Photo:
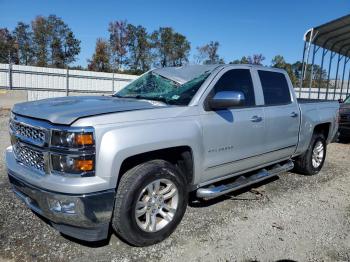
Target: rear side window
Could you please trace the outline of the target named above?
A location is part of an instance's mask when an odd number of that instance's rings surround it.
[[[239,91],[243,93],[245,97],[245,102],[244,106],[255,106],[255,100],[254,89],[251,76],[249,69],[234,69],[224,73],[215,85],[214,88],[214,92],[216,93],[220,91]]]
[[[276,72],[268,71],[258,70],[258,72],[262,87],[265,101],[265,105],[274,105],[287,104],[291,102],[290,92],[287,80],[284,74]]]

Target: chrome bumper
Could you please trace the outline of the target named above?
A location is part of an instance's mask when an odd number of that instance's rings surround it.
[[[51,222],[52,226],[62,233],[81,240],[88,241],[95,241],[102,240],[107,238],[114,205],[115,194],[115,190],[107,190],[94,193],[84,194],[64,194],[45,190],[30,184],[18,178],[13,171],[8,170],[9,180],[12,186],[13,192],[33,211],[46,218]]]

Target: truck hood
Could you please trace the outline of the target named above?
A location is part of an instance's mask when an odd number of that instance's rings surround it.
[[[68,97],[54,98],[35,101],[16,104],[12,109],[13,113],[34,118],[48,121],[54,124],[70,125],[75,121],[80,118],[110,113],[122,112],[136,110],[151,109],[162,106],[165,107],[166,105],[160,102],[144,100],[128,99],[105,96],[77,96],[73,97]]]

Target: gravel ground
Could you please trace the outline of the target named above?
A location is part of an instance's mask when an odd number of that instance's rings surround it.
[[[260,187],[199,204],[194,202],[189,207],[182,222],[172,236],[160,244],[145,248],[137,248],[131,247],[121,241],[113,234],[108,241],[96,244],[89,244],[66,238],[61,235],[17,200],[11,191],[7,180],[3,157],[0,162],[0,261],[160,261],[273,261],[287,259],[299,261],[350,261],[350,170],[350,144],[333,144],[329,146],[327,160],[323,169],[317,176],[308,177],[290,173],[283,174],[279,178]],[[4,151],[9,144],[7,128],[8,111],[0,111],[0,151]]]

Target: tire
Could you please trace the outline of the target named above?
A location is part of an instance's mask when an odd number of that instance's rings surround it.
[[[182,219],[187,207],[188,199],[187,189],[185,179],[181,174],[178,169],[168,162],[163,160],[153,160],[138,165],[128,171],[121,177],[117,191],[113,217],[112,220],[112,226],[118,236],[128,243],[134,246],[148,246],[160,242],[168,237],[176,228]],[[140,214],[144,212],[146,214],[137,217],[136,209]],[[162,202],[161,198],[167,199]],[[159,181],[159,186],[157,191],[157,185]],[[151,192],[158,192],[152,195]],[[151,223],[154,221],[159,221],[156,223]],[[168,198],[173,195],[171,199]]]
[[[318,133],[314,133],[311,139],[309,147],[305,153],[295,159],[294,164],[294,171],[301,174],[306,175],[314,175],[318,173],[322,169],[326,156],[327,146],[325,138],[323,134]],[[318,157],[319,161],[313,162],[313,158],[314,150],[319,152],[321,144],[323,148],[323,153],[321,158],[319,154]]]

